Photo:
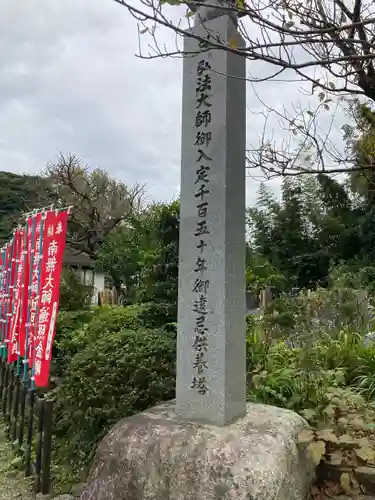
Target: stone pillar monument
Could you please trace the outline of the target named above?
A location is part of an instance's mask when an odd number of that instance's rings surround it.
[[[176,413],[188,419],[220,425],[224,425],[245,414],[245,189],[246,115],[246,58],[224,50],[205,49],[195,38],[186,35],[184,46],[185,56],[183,70],[182,146],[179,263],[178,331],[176,401]],[[221,44],[227,45],[231,43],[240,48],[243,42],[237,31],[236,20],[219,8],[201,8],[196,12],[193,33],[203,38],[219,39]]]
[[[246,134],[245,57],[225,50],[210,48],[186,35],[183,83],[182,144],[180,227],[180,249],[176,400],[159,405],[140,414],[124,419],[114,426],[97,448],[89,480],[88,496],[93,500],[157,500],[305,500],[312,469],[296,446],[296,436],[307,424],[301,417],[290,411],[264,405],[245,405],[245,138]],[[237,31],[235,16],[222,9],[219,0],[209,0],[215,7],[200,7],[196,13],[195,25],[190,35],[209,37],[221,44],[241,47],[242,41]]]

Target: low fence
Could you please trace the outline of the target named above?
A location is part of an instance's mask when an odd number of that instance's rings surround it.
[[[16,375],[14,366],[7,363],[1,359],[0,364],[0,414],[4,422],[6,435],[11,442],[17,454],[23,458],[25,477],[34,476],[34,493],[49,494],[51,486],[51,459],[53,416],[53,401],[49,401],[37,395],[35,389],[30,388],[30,380],[24,382],[20,376]]]

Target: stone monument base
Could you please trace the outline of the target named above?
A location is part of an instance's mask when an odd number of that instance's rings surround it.
[[[174,402],[169,402],[121,421],[113,427],[98,447],[87,487],[88,498],[95,500],[209,500],[305,500],[314,474],[314,468],[306,459],[304,453],[300,452],[296,444],[296,436],[307,424],[300,416],[291,411],[259,404],[249,404],[244,417],[225,427],[218,427],[186,421],[177,416],[174,410]]]

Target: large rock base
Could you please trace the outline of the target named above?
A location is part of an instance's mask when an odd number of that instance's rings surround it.
[[[313,478],[313,468],[296,445],[296,436],[307,424],[300,416],[290,411],[266,405],[250,404],[244,417],[225,427],[218,427],[188,422],[175,415],[173,401],[121,421],[112,429],[99,445],[91,472],[86,493],[91,500],[240,500],[304,500]]]

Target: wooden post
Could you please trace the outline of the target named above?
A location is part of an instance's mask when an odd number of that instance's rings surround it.
[[[0,359],[0,403],[2,406],[2,397],[4,388],[5,380],[5,363],[1,357]]]
[[[42,461],[41,484],[41,493],[44,495],[50,493],[51,479],[51,462],[52,440],[53,414],[53,401],[44,401],[44,425],[43,442]]]
[[[35,494],[39,493],[41,489],[41,481],[42,459],[43,437],[44,403],[44,399],[38,398],[36,404],[38,414],[37,437],[36,457],[35,470]]]
[[[9,373],[8,367],[9,366],[4,363],[4,381],[3,390],[1,395],[2,399],[2,409],[4,418],[5,418],[7,403],[7,392],[9,377],[10,371]]]
[[[13,402],[13,419],[11,433],[11,438],[13,443],[16,440],[17,436],[17,427],[19,410],[20,396],[20,386],[21,382],[20,377],[21,376],[17,375],[15,377],[14,387]]]
[[[8,425],[7,426],[6,432],[9,438],[10,436],[10,432],[12,420],[12,406],[13,392],[15,375],[13,370],[13,366],[9,364],[8,368],[9,372],[8,384],[7,393],[7,404],[5,416],[5,421]]]
[[[26,402],[28,391],[28,383],[27,381],[22,383],[21,392],[20,416],[19,431],[18,441],[19,447],[21,447],[23,443],[24,432],[25,422],[25,414]]]
[[[30,476],[31,472],[31,455],[33,432],[34,406],[35,406],[35,390],[31,388],[28,392],[28,408],[27,431],[27,436],[25,458],[25,475],[26,477]]]

